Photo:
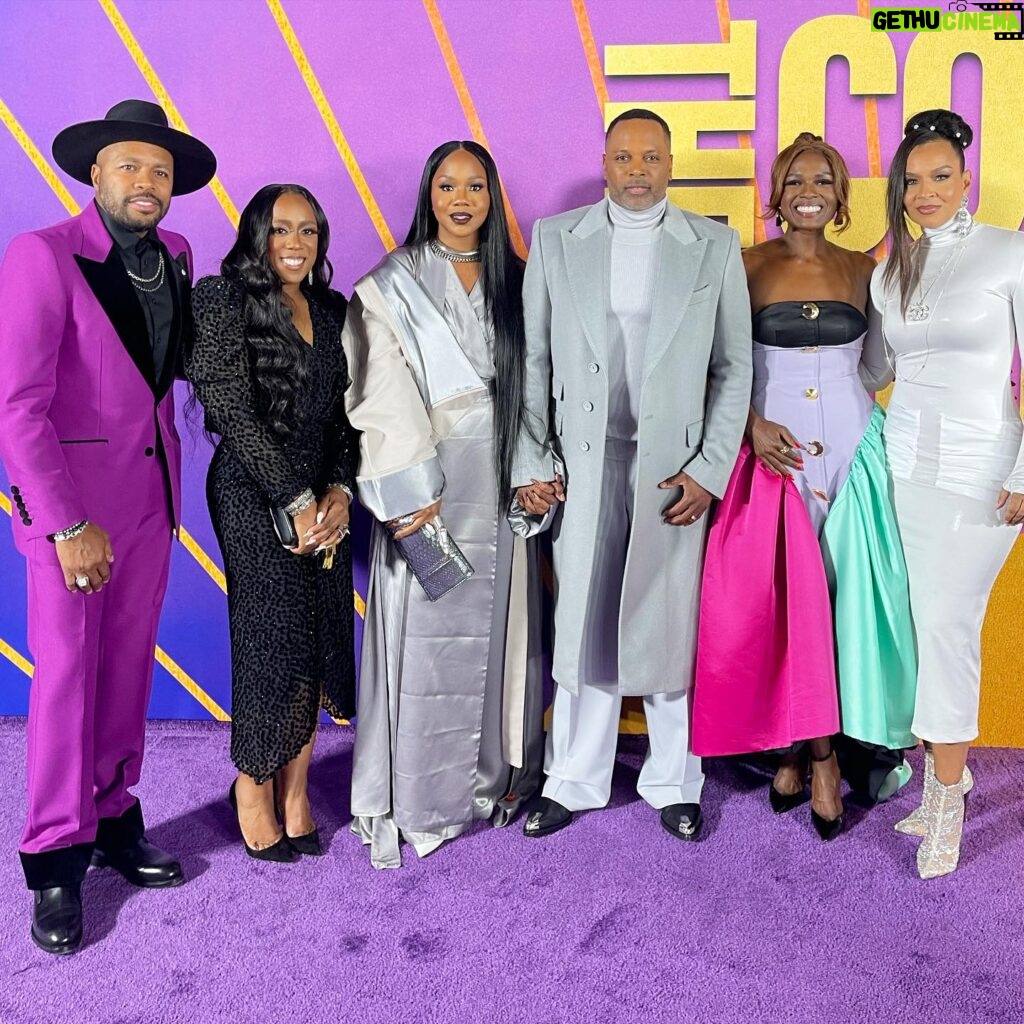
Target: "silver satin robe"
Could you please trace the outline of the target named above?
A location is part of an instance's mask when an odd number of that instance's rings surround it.
[[[420,246],[398,249],[356,285],[343,338],[352,382],[345,398],[349,420],[362,434],[358,483],[360,499],[378,521],[373,530],[358,701],[352,792],[353,831],[371,848],[372,863],[379,868],[400,866],[400,836],[422,856],[486,818],[505,825],[538,784],[542,753],[540,641],[537,615],[527,614],[539,604],[537,574],[528,567],[532,549],[512,532],[499,505],[494,478],[494,343],[480,283],[467,295],[450,263]],[[379,524],[429,505],[439,497],[445,525],[474,568],[474,577],[432,605]]]

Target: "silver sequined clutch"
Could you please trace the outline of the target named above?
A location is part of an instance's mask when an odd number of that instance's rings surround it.
[[[414,533],[401,539],[395,539],[393,534],[402,527],[397,523],[387,524],[395,545],[431,602],[435,602],[467,580],[474,574],[473,568],[450,535],[439,516]]]

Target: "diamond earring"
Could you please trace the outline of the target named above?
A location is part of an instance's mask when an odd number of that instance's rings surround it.
[[[968,200],[968,195],[965,193],[962,198],[960,206],[957,212],[957,229],[959,237],[964,238],[970,230],[971,222],[970,214],[967,208]]]
[[[311,268],[308,275],[308,283],[310,287],[312,287],[314,278],[313,273],[313,269]]]

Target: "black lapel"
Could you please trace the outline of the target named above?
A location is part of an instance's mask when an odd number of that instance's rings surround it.
[[[184,377],[184,360],[187,347],[191,344],[192,325],[187,256],[183,251],[176,259],[171,257],[165,246],[161,243],[171,281],[173,312],[168,342],[168,350],[165,357],[161,379],[157,383],[155,394],[158,401],[162,399],[173,384],[176,377]]]
[[[74,257],[87,283],[106,314],[126,350],[150,387],[155,390],[155,368],[144,313],[116,248],[113,244],[106,260],[102,262],[91,260],[77,253]]]

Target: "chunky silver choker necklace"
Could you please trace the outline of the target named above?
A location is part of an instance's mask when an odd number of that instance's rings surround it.
[[[448,260],[454,263],[471,263],[480,262],[480,249],[475,249],[462,252],[450,248],[442,244],[435,238],[429,240],[429,246],[432,252],[440,258]]]

